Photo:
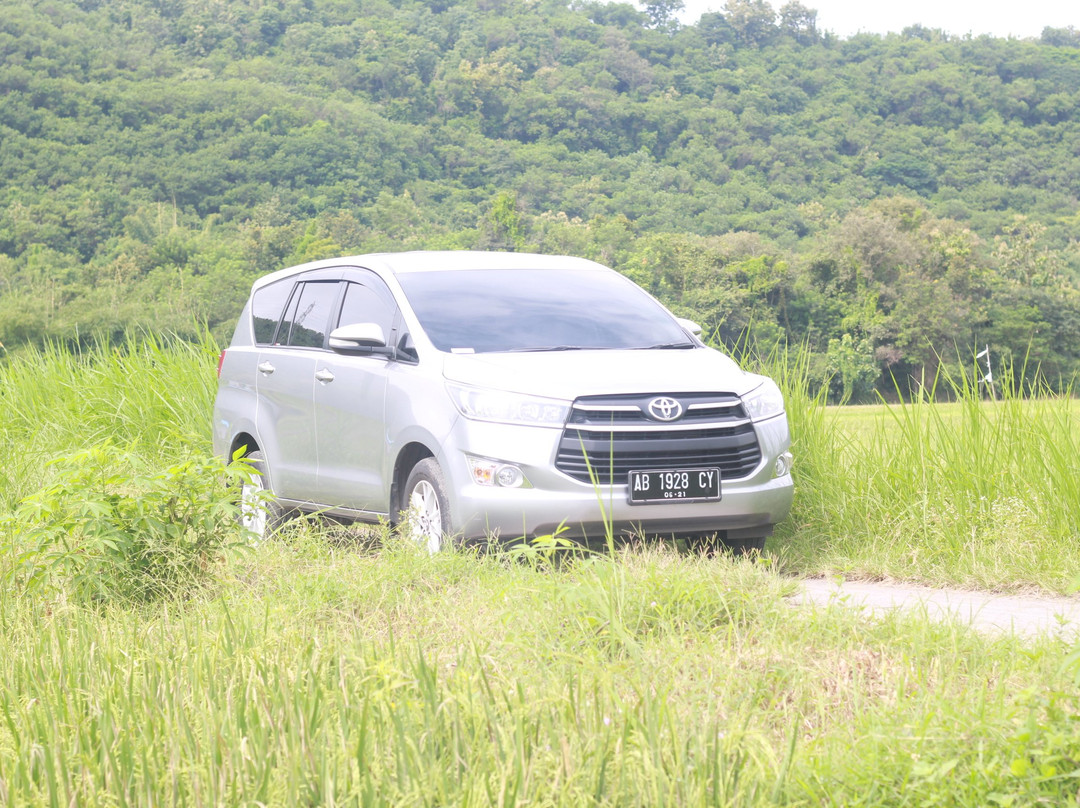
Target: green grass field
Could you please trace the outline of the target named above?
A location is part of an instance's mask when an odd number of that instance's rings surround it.
[[[878,430],[894,431],[898,422],[896,412],[903,408],[895,404],[873,404],[869,405],[854,405],[830,406],[825,409],[827,422],[831,430],[843,433],[850,439],[863,442],[871,441]],[[1025,403],[1035,418],[1051,415],[1047,410],[1062,407],[1072,419],[1080,418],[1080,400],[1073,398],[1037,398]],[[947,401],[933,404],[934,416],[940,419],[947,427],[960,427],[970,410],[964,401]],[[993,417],[996,410],[1009,405],[985,398],[979,403],[984,417]],[[929,409],[924,409],[922,414],[929,415]]]
[[[164,576],[107,545],[152,535],[191,550],[191,536],[171,536],[147,507],[168,484],[198,495],[208,508],[229,499],[217,480],[153,474],[207,454],[215,349],[155,343],[115,347],[79,357],[55,351],[1,363],[0,513],[17,512],[0,529],[0,805],[432,805],[1025,805],[1074,803],[1080,789],[1079,650],[1053,636],[1032,641],[982,635],[914,613],[877,619],[845,607],[791,605],[792,574],[820,572],[999,588],[1068,592],[1077,578],[1078,434],[1075,403],[1048,399],[832,410],[810,401],[794,372],[774,367],[787,389],[797,456],[797,508],[762,560],[693,555],[659,542],[594,553],[559,554],[540,547],[428,555],[383,531],[298,524],[257,548],[230,548],[237,536],[217,536],[185,577],[171,574],[164,589],[87,589],[86,575]],[[86,474],[46,462],[100,445]],[[106,509],[143,522],[126,532],[94,515]]]
[[[774,548],[785,569],[805,573],[840,574],[999,590],[1041,590],[1060,593],[1072,592],[1080,574],[1080,446],[1080,407],[1073,398],[1044,396],[983,400],[959,387],[960,400],[943,403],[922,402],[850,408],[790,407],[796,446],[798,492],[795,515]]]

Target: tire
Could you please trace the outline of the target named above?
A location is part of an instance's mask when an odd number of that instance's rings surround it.
[[[238,521],[242,528],[246,529],[256,543],[266,539],[279,528],[285,519],[285,511],[273,497],[268,482],[266,461],[261,451],[248,453],[247,458],[253,470],[258,472],[251,481],[242,484],[240,495],[240,505],[241,511]]]
[[[734,556],[744,556],[760,554],[764,549],[767,536],[746,536],[739,538],[727,538],[714,534],[708,534],[688,538],[688,548],[693,551],[711,556],[719,551],[725,551]]]
[[[733,555],[737,556],[758,555],[764,551],[767,536],[749,538],[729,540],[726,543]]]
[[[425,458],[417,463],[409,473],[403,493],[404,512],[403,521],[404,533],[417,544],[432,553],[438,552],[450,545],[451,527],[451,515],[446,491],[447,487],[441,468],[433,458]]]

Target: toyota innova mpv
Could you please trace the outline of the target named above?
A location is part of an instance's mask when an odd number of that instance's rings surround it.
[[[412,535],[434,551],[452,539],[550,536],[584,537],[631,532],[649,536],[715,537],[737,548],[761,547],[792,502],[790,436],[781,393],[770,379],[741,370],[728,356],[703,344],[693,323],[677,318],[637,285],[609,268],[581,258],[510,253],[457,251],[366,255],[323,260],[279,271],[256,280],[228,348],[222,353],[213,422],[214,449],[225,458],[245,453],[260,472],[256,484],[268,493],[245,490],[247,527],[263,534],[290,511],[318,512],[354,520],[404,522]]]

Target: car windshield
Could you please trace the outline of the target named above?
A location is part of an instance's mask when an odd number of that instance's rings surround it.
[[[611,270],[581,270],[487,269],[405,273],[398,276],[411,306],[432,343],[441,351],[463,353],[596,349],[691,348],[695,345],[667,312],[643,290]]]

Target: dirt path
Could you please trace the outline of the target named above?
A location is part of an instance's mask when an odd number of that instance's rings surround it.
[[[792,598],[795,602],[822,604],[838,603],[879,613],[899,608],[924,610],[932,619],[957,619],[983,631],[1002,633],[1012,632],[1023,635],[1054,634],[1072,642],[1080,639],[1080,598],[1017,596],[887,583],[843,582],[833,579],[805,579],[801,591]]]

